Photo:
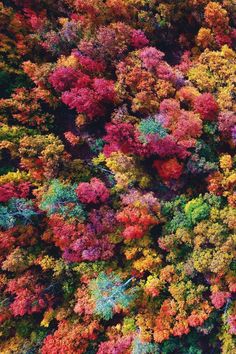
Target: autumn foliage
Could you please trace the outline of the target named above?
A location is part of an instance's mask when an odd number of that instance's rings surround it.
[[[235,3],[231,0],[185,0],[181,1],[155,0],[31,0],[14,0],[0,2],[0,209],[0,354],[7,354],[232,354],[236,352],[236,236],[236,121],[235,82],[236,52]]]

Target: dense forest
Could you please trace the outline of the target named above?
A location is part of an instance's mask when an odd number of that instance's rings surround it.
[[[236,352],[236,130],[236,0],[8,0],[0,2],[0,305],[0,354],[232,354]]]

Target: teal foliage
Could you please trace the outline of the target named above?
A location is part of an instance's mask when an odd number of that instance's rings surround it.
[[[99,138],[94,141],[96,142],[93,142],[90,146],[92,152],[97,154],[101,152],[104,146],[104,140],[100,138]]]
[[[142,342],[139,338],[135,338],[132,345],[132,350],[131,354],[158,354],[160,353],[160,349],[158,344],[154,343],[148,343]]]
[[[122,308],[126,309],[135,298],[135,288],[129,288],[132,278],[123,283],[122,282],[119,276],[113,273],[108,275],[103,272],[101,272],[96,279],[91,281],[89,286],[91,295],[96,304],[95,313],[100,317],[105,320],[109,320],[113,317],[113,313],[114,307],[118,305]]]
[[[185,340],[178,339],[173,337],[168,340],[163,342],[161,345],[161,354],[171,354],[175,353],[182,354],[202,354],[204,353],[198,344],[198,339],[199,337],[196,332],[189,334],[189,336],[185,338]]]
[[[161,122],[160,122],[154,118],[150,117],[146,119],[143,119],[140,123],[138,127],[141,134],[140,139],[145,141],[146,139],[146,135],[156,135],[160,138],[164,138],[167,134],[167,130],[162,126]]]
[[[30,223],[34,217],[38,215],[34,208],[33,203],[32,201],[28,201],[22,198],[13,198],[5,205],[1,205],[0,208],[0,226],[4,229],[8,229],[17,225],[21,224],[25,225]]]
[[[40,206],[42,210],[46,211],[49,216],[56,213],[60,214],[67,217],[74,218],[78,218],[79,220],[83,220],[87,217],[83,207],[79,201],[75,190],[77,186],[75,185],[64,184],[58,180],[53,180],[50,185],[47,192],[43,196]]]
[[[174,352],[177,347],[177,340],[173,338],[168,339],[170,340],[164,341],[161,345],[161,353],[164,354],[169,354],[174,353]]]

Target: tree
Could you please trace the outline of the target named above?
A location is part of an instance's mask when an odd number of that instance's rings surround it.
[[[107,320],[111,319],[113,316],[115,311],[117,311],[117,307],[120,307],[122,309],[127,309],[135,298],[135,288],[129,288],[130,284],[131,284],[133,279],[131,278],[126,281],[122,283],[122,282],[119,276],[115,274],[110,274],[108,275],[103,272],[98,275],[96,279],[91,281],[89,285],[91,296],[95,303],[95,314],[104,319]]]

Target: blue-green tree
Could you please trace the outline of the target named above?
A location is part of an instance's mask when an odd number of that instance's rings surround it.
[[[110,320],[113,316],[113,312],[114,308],[118,305],[124,309],[128,308],[131,303],[135,298],[135,293],[136,289],[131,287],[130,287],[133,277],[124,282],[123,283],[119,276],[113,273],[108,275],[103,272],[101,272],[96,279],[91,281],[89,286],[91,295],[96,304],[95,309],[95,313],[100,317],[106,320]]]
[[[141,141],[146,142],[147,142],[146,136],[154,135],[158,138],[160,139],[165,137],[168,134],[166,129],[163,126],[161,122],[156,119],[152,117],[148,117],[148,118],[141,120],[140,124],[139,124],[138,128],[141,134],[140,137]]]
[[[76,183],[72,185],[63,183],[58,180],[53,180],[50,184],[47,192],[43,196],[40,206],[41,209],[47,212],[48,217],[49,216],[56,213],[60,214],[64,216],[73,218],[74,216],[80,220],[84,220],[86,216],[82,205],[79,201],[77,195],[75,191],[76,187]]]
[[[32,201],[29,201],[23,198],[12,198],[7,204],[3,205],[0,206],[0,227],[5,228],[3,229],[8,229],[17,225],[21,224],[25,225],[28,224],[32,221],[33,217],[37,216],[37,212],[36,212]]]
[[[131,354],[158,354],[160,353],[160,349],[158,344],[154,343],[147,343],[143,342],[137,337],[136,337],[133,342],[132,346],[132,350]]]

